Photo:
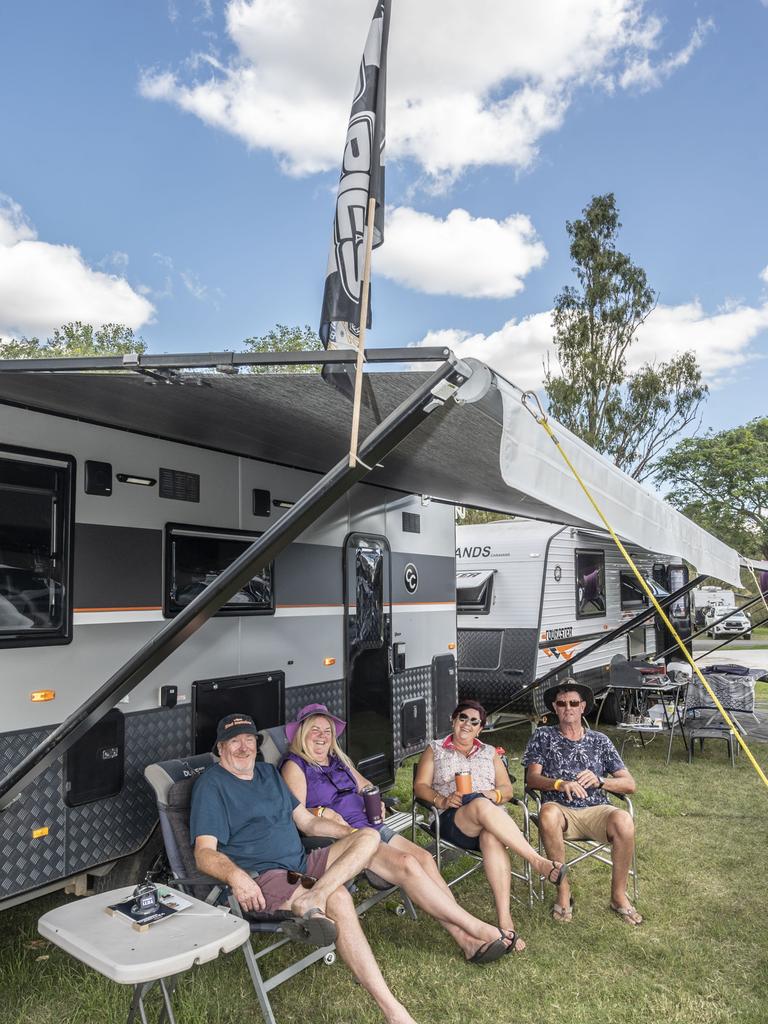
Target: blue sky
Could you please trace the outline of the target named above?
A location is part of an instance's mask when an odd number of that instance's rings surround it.
[[[394,0],[390,54],[386,242],[375,255],[373,346],[442,343],[484,359],[524,386],[536,386],[550,342],[549,312],[556,292],[572,280],[565,227],[598,192],[614,191],[624,224],[619,245],[645,268],[660,301],[635,349],[634,364],[693,347],[712,389],[703,424],[718,430],[767,412],[768,284],[766,101],[768,1],[543,0],[534,5],[502,0]],[[238,348],[245,337],[264,333],[277,322],[317,327],[338,172],[355,74],[373,7],[372,0],[79,0],[75,3],[8,0],[0,18],[0,336],[44,334],[68,319],[129,322],[156,352]]]

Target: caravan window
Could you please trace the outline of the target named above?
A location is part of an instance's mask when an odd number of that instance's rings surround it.
[[[8,449],[0,452],[0,647],[16,647],[70,642],[72,621],[70,576],[72,479],[74,470],[74,460],[64,457],[58,460],[42,455],[21,457],[21,451]]]
[[[463,614],[488,615],[492,606],[494,570],[475,571],[465,570],[457,573],[456,579],[457,595],[457,614]]]
[[[164,616],[169,617],[175,615],[190,603],[257,539],[260,534],[240,531],[167,524],[165,535]],[[259,572],[225,605],[219,610],[218,615],[269,614],[274,612],[274,568],[271,564]]]
[[[605,587],[605,556],[603,550],[584,550],[576,552],[576,618],[582,618],[604,616],[606,612]]]
[[[635,609],[639,610],[647,605],[647,597],[641,585],[633,573],[626,571],[620,571],[620,602],[621,610],[631,610]]]

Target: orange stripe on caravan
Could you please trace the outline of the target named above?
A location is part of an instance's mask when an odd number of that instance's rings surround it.
[[[109,607],[87,608],[73,608],[74,613],[89,613],[139,611],[155,611],[162,610],[161,606],[133,606],[131,607]]]

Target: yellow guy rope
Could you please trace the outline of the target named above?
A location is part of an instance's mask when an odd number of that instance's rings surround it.
[[[747,567],[751,574],[756,586],[758,594],[760,595],[767,610],[768,610],[768,601],[766,598],[766,592],[762,591],[759,583],[755,574],[754,569],[750,561],[747,561]]]
[[[742,737],[739,729],[735,726],[705,678],[629,554],[589,491],[553,431],[543,411],[537,395],[533,392],[524,392],[521,399],[524,407],[543,428],[554,444],[582,490],[617,546],[658,614],[668,629],[688,662],[745,753],[762,782],[768,787],[768,779]],[[538,408],[538,415],[527,403],[526,398],[532,398]]]

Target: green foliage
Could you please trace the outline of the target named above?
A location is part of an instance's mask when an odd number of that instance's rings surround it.
[[[311,351],[322,350],[323,346],[317,334],[306,324],[303,329],[299,326],[289,327],[278,323],[272,330],[259,337],[251,337],[244,340],[244,347],[255,353]],[[252,373],[295,373],[320,372],[320,365],[305,365],[254,366],[249,368]]]
[[[460,506],[456,506],[456,525],[476,525],[503,521],[508,520],[512,521],[515,517],[511,515]]]
[[[681,441],[658,462],[657,480],[672,486],[666,498],[686,515],[744,555],[762,559],[768,558],[768,417],[757,417],[744,426]]]
[[[147,347],[143,340],[135,337],[133,329],[124,325],[109,323],[97,328],[76,320],[55,329],[52,336],[42,341],[37,337],[6,340],[0,346],[0,358],[10,359],[113,355],[145,352]]]
[[[566,286],[556,298],[553,316],[554,342],[560,366],[559,374],[545,366],[545,386],[552,416],[595,449],[611,457],[618,466],[640,481],[653,473],[654,462],[675,435],[696,420],[699,408],[708,391],[692,351],[664,363],[645,365],[635,373],[626,372],[627,352],[636,339],[636,332],[654,308],[656,296],[648,284],[645,271],[615,247],[620,223],[613,193],[595,197],[583,211],[583,218],[566,224],[571,241],[570,252],[579,287]]]

